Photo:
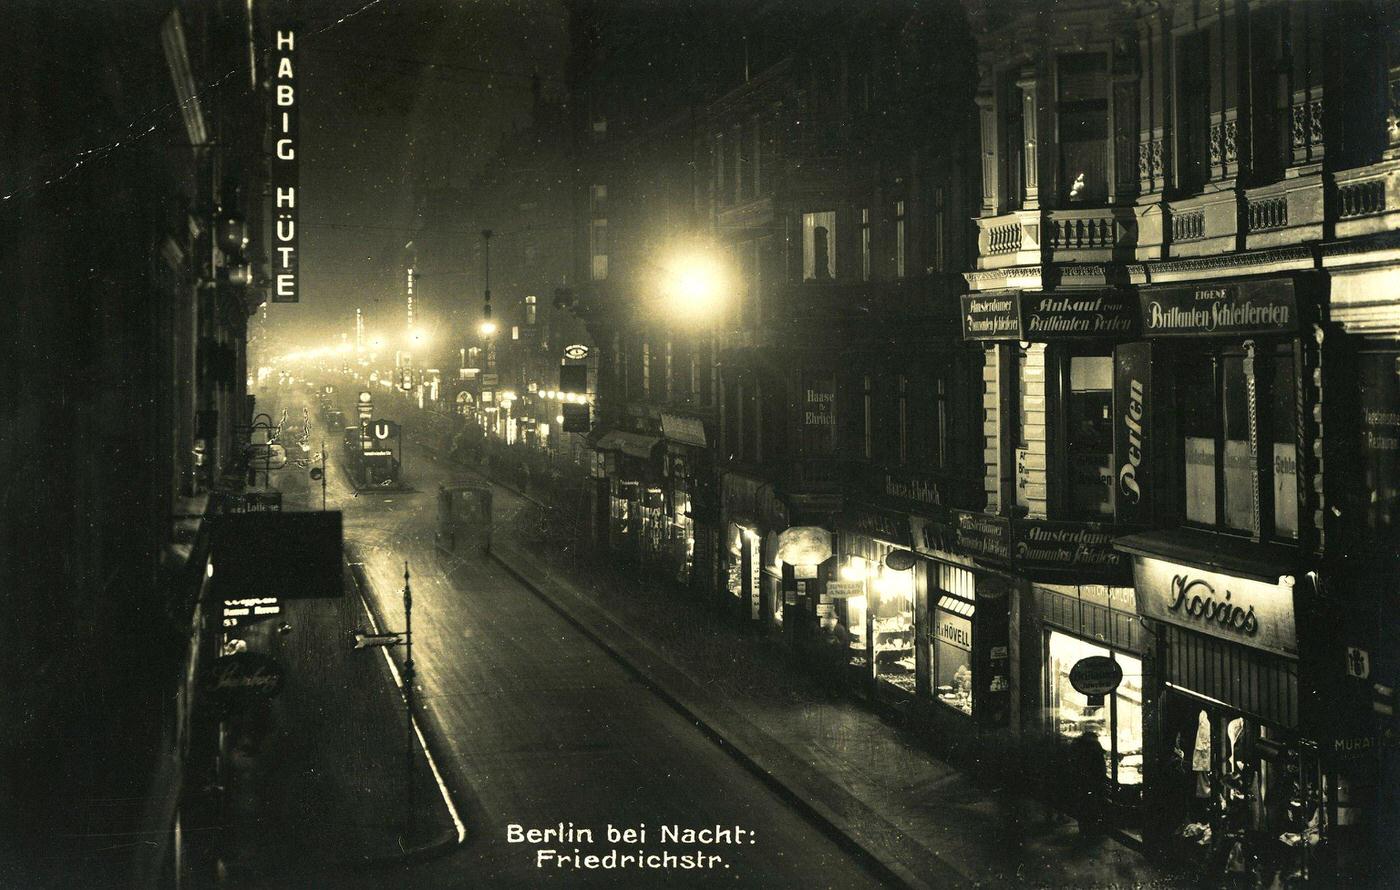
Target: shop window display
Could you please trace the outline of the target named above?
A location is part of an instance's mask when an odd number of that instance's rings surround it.
[[[1048,637],[1047,671],[1048,688],[1047,703],[1053,731],[1060,739],[1071,740],[1089,732],[1094,733],[1105,752],[1107,776],[1118,786],[1140,786],[1143,779],[1142,664],[1140,659],[1052,630]],[[1112,657],[1122,669],[1123,679],[1115,693],[1104,696],[1101,704],[1091,704],[1086,696],[1074,689],[1069,679],[1070,671],[1079,660],[1092,656]]]
[[[865,667],[868,663],[866,627],[868,599],[867,595],[861,594],[836,600],[837,636],[846,642],[848,665]],[[841,580],[863,582],[868,591],[868,576],[871,566],[864,558],[852,556],[838,573]]]
[[[896,571],[881,565],[870,583],[873,596],[871,622],[874,645],[875,671],[877,678],[910,694],[915,691],[914,616],[914,576],[912,570]]]
[[[936,568],[936,587],[938,594],[935,607],[931,611],[933,633],[930,638],[931,683],[935,697],[944,704],[967,715],[973,714],[972,652],[975,582],[973,574],[964,568],[939,563]]]

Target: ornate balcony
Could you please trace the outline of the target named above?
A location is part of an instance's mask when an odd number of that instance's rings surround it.
[[[1336,211],[1335,234],[1340,238],[1390,231],[1400,227],[1400,158],[1362,167],[1338,172],[1333,176],[1336,192]]]

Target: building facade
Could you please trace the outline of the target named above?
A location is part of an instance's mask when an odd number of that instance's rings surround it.
[[[989,4],[973,11],[979,40],[983,195],[976,262],[964,302],[965,336],[985,353],[986,522],[997,523],[1000,555],[977,560],[1013,569],[1017,599],[1019,729],[1063,738],[1097,734],[1118,819],[1160,849],[1182,853],[1209,825],[1217,844],[1241,841],[1267,870],[1359,876],[1370,869],[1387,816],[1379,791],[1387,760],[1374,746],[1385,730],[1371,708],[1386,642],[1377,637],[1394,584],[1393,486],[1384,426],[1393,411],[1395,306],[1384,293],[1394,144],[1393,9],[1383,4],[1226,4]],[[1070,678],[1069,667],[1091,654],[1116,661],[1123,679],[1107,697],[1086,696]],[[1368,616],[1351,622],[1323,620],[1335,612]]]

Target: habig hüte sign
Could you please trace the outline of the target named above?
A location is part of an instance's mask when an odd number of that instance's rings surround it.
[[[1024,340],[1037,342],[1088,337],[1127,337],[1135,334],[1137,327],[1137,307],[1130,294],[1113,288],[1086,292],[1042,293],[1005,292],[962,296],[962,315],[963,335],[965,340]]]

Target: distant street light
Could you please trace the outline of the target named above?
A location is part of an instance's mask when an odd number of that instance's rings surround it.
[[[488,320],[480,323],[478,330],[482,336],[488,337],[496,333],[497,327],[494,322]]]

